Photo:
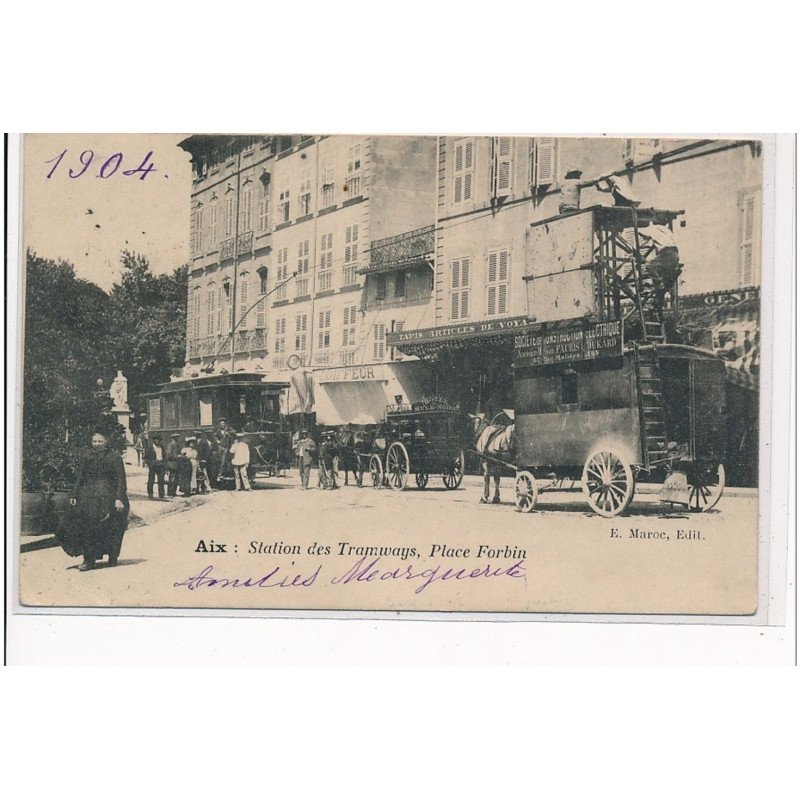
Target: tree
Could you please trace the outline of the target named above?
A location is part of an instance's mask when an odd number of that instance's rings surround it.
[[[110,299],[115,364],[128,376],[130,405],[135,412],[142,413],[144,409],[140,394],[156,391],[159,383],[168,382],[172,367],[182,366],[185,360],[186,304],[188,277],[188,266],[179,267],[170,274],[153,275],[146,256],[123,250],[121,257],[123,272],[121,281],[112,288]]]

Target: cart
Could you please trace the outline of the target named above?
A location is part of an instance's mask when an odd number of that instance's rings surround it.
[[[387,485],[394,490],[401,491],[408,487],[412,472],[417,488],[422,489],[427,487],[431,475],[440,475],[446,489],[455,491],[462,483],[465,467],[464,451],[469,442],[469,420],[456,405],[440,398],[413,403],[387,406],[384,425],[373,443],[374,450],[370,460],[370,473],[373,487],[380,488]]]
[[[712,352],[678,343],[676,334],[668,335],[665,311],[677,304],[677,279],[681,270],[675,246],[659,252],[657,242],[682,212],[649,209],[594,207],[585,211],[532,224],[529,275],[529,303],[541,321],[516,334],[514,387],[515,441],[516,509],[529,513],[535,507],[543,478],[547,489],[564,480],[579,481],[589,508],[604,518],[624,513],[632,501],[637,481],[664,482],[661,499],[700,512],[713,509],[725,487],[725,363]],[[581,318],[559,317],[564,306],[588,309]]]

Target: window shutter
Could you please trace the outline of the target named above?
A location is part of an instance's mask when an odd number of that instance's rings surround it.
[[[498,279],[498,253],[494,252],[489,254],[488,265],[488,283],[495,283]]]
[[[452,320],[459,319],[459,295],[457,292],[453,292],[451,296],[451,311],[450,315]]]
[[[461,292],[461,318],[465,318],[469,316],[469,291],[467,290]]]
[[[462,198],[462,182],[463,180],[461,175],[454,176],[454,187],[453,202],[457,203],[461,202]]]
[[[464,169],[469,170],[473,169],[474,159],[474,143],[470,141],[465,144],[464,149]]]
[[[470,262],[469,258],[463,258],[461,264],[461,287],[468,287],[470,280]]]
[[[451,266],[452,274],[452,283],[451,288],[455,289],[460,286],[460,261],[458,260],[453,261]]]
[[[497,286],[489,286],[487,292],[487,315],[494,315],[496,312],[496,304]]]
[[[505,196],[509,194],[511,189],[512,167],[512,141],[511,137],[497,137],[495,141],[495,196]]]
[[[463,176],[464,178],[463,199],[466,200],[472,199],[473,194],[472,190],[473,178],[473,173],[468,173]]]
[[[463,156],[463,152],[464,148],[463,145],[456,145],[455,150],[455,161],[454,170],[458,172],[462,171],[464,167]]]
[[[540,185],[553,183],[556,179],[555,173],[556,169],[555,161],[556,139],[552,137],[542,137],[536,139],[536,184]]]
[[[741,254],[741,267],[740,282],[742,286],[748,286],[754,284],[755,272],[756,218],[757,211],[756,206],[757,195],[755,193],[746,196],[743,200],[742,207],[742,237],[740,250]]]
[[[507,313],[507,284],[503,283],[498,286],[498,313],[503,314]]]
[[[508,280],[508,268],[509,254],[507,250],[503,250],[498,253],[498,280],[503,282]]]
[[[240,303],[239,319],[241,322],[240,328],[247,329],[248,325],[248,319],[246,315],[248,308],[248,286],[249,280],[247,276],[240,276],[240,285],[239,289]]]

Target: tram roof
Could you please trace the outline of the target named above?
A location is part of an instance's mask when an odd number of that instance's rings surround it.
[[[266,375],[262,372],[238,372],[231,374],[207,374],[180,378],[160,384],[158,392],[148,393],[144,395],[151,397],[172,392],[196,389],[234,387],[251,387],[262,385],[268,389],[279,390],[289,388],[289,382],[283,381],[268,380]]]

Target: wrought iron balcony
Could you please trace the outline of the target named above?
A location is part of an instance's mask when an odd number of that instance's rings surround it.
[[[220,245],[220,260],[226,260],[234,257],[235,247],[235,238],[228,238],[230,239],[223,240]]]
[[[375,241],[371,244],[369,265],[358,270],[359,274],[374,274],[411,266],[431,265],[433,260],[435,226],[431,225],[423,228]]]
[[[250,253],[253,248],[253,231],[249,231],[239,235],[238,239],[237,252],[239,254]]]

